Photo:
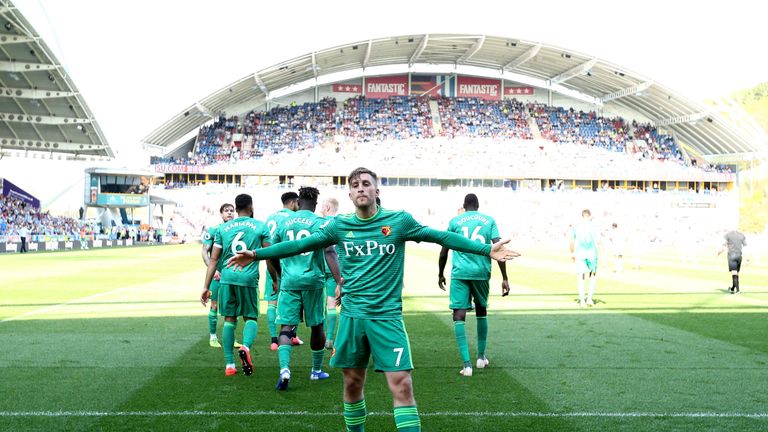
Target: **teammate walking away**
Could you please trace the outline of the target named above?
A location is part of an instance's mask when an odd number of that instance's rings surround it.
[[[421,431],[421,424],[413,394],[411,349],[402,317],[402,288],[406,241],[426,241],[440,244],[454,250],[485,255],[502,262],[520,255],[503,247],[508,241],[500,241],[492,246],[474,242],[459,235],[422,226],[407,212],[384,210],[376,205],[375,200],[379,193],[376,174],[365,168],[356,168],[348,177],[349,196],[356,208],[355,213],[337,216],[308,237],[275,245],[268,248],[243,252],[230,259],[228,265],[241,266],[250,263],[255,259],[270,259],[286,257],[338,244],[339,257],[344,284],[341,290],[341,310],[335,344],[335,354],[331,359],[331,366],[343,369],[344,381],[343,404],[347,431],[363,431],[367,414],[364,392],[367,369],[372,355],[375,371],[384,372],[393,399],[395,423],[399,431]]]
[[[336,291],[337,283],[331,272],[327,265],[325,265],[325,277],[326,313],[324,327],[326,338],[325,349],[333,349],[333,340],[335,332],[337,319],[337,295]],[[328,198],[323,203],[321,210],[321,215],[326,218],[331,218],[335,216],[338,210],[339,202],[334,198]]]
[[[310,346],[312,351],[312,368],[310,376],[311,380],[327,379],[330,375],[322,370],[324,354],[325,335],[323,329],[325,306],[325,265],[329,268],[335,281],[334,292],[341,286],[337,254],[334,245],[325,248],[288,257],[281,259],[280,292],[278,302],[276,324],[281,325],[279,341],[278,356],[280,371],[276,389],[286,391],[291,377],[290,365],[292,342],[292,331],[301,321],[303,311],[305,324],[311,328]],[[295,212],[278,224],[272,237],[272,244],[301,239],[308,236],[326,221],[314,214],[316,208],[319,191],[313,187],[304,187],[299,190],[299,210]]]
[[[490,364],[485,354],[488,333],[487,312],[489,292],[489,280],[491,276],[491,259],[480,255],[454,252],[452,262],[450,293],[450,307],[453,311],[454,331],[457,345],[463,365],[460,374],[464,376],[472,376],[473,372],[470,359],[465,328],[466,312],[474,307],[477,323],[477,343],[478,355],[476,365],[478,369],[484,368]],[[459,234],[468,239],[484,244],[493,244],[500,240],[499,232],[495,221],[492,217],[479,212],[479,200],[475,194],[470,193],[465,196],[463,207],[464,212],[449,221],[448,231]],[[445,282],[444,271],[447,261],[449,248],[442,247],[439,257],[438,287],[445,291]],[[510,290],[506,269],[506,262],[498,262],[502,277],[502,296],[508,295]]]
[[[258,263],[252,263],[239,272],[225,267],[221,273],[218,304],[221,314],[225,317],[222,338],[225,360],[225,376],[237,374],[234,359],[234,339],[238,316],[242,316],[244,321],[243,343],[238,352],[245,375],[251,375],[253,371],[250,350],[258,330],[257,321],[259,314],[258,284],[259,274]],[[201,298],[201,304],[206,305],[211,296],[209,288],[219,260],[225,262],[237,252],[269,246],[269,233],[265,224],[252,218],[253,212],[253,202],[250,195],[242,194],[235,198],[235,207],[238,217],[220,225],[215,237]],[[271,261],[267,264],[269,272],[276,273]]]
[[[590,210],[586,209],[582,211],[582,220],[573,226],[571,236],[570,247],[571,259],[575,263],[578,280],[577,284],[579,297],[579,304],[581,307],[594,305],[593,295],[597,279],[596,275],[598,262],[597,239]],[[589,279],[589,288],[586,300],[584,296],[585,284],[585,279]]]
[[[211,292],[210,300],[211,304],[208,316],[208,324],[210,336],[209,343],[210,347],[220,348],[221,346],[216,335],[218,320],[218,298],[220,274],[225,263],[223,260],[219,260],[212,280],[209,289]],[[218,225],[207,228],[203,236],[202,243],[202,257],[207,269],[209,264],[211,251],[213,247],[214,238],[218,230]],[[225,203],[220,208],[220,215],[224,224],[234,218],[235,210],[232,204]]]
[[[278,331],[275,322],[279,291],[273,291],[273,280],[271,275],[267,272],[265,280],[263,299],[268,302],[267,309],[267,324],[271,339],[270,349],[275,352],[278,348]],[[298,210],[298,195],[294,192],[285,192],[281,197],[283,208],[269,216],[265,222],[267,224],[270,234],[270,238],[273,235],[278,224]],[[292,338],[292,343],[295,345],[304,344],[295,334]]]

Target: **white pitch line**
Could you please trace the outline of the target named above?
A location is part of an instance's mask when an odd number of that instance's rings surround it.
[[[20,315],[13,316],[0,320],[0,323],[22,319],[34,315],[45,313],[58,308],[74,304],[82,303],[86,303],[90,300],[116,293],[131,288],[123,287],[107,292],[100,293],[85,297],[76,299],[61,303],[29,311]]]
[[[425,412],[418,414],[422,417],[520,417],[553,418],[595,417],[610,418],[661,418],[665,417],[678,418],[747,418],[768,419],[768,413],[671,412]],[[226,416],[298,416],[323,417],[342,416],[341,412],[280,411],[118,411],[114,412],[102,411],[0,411],[0,418],[5,417],[160,417],[183,416],[213,417]],[[392,412],[370,412],[368,416],[392,417]]]

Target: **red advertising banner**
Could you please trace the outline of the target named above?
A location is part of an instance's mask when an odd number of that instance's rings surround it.
[[[365,96],[368,98],[386,98],[390,96],[408,96],[408,79],[407,75],[398,75],[396,76],[391,76],[369,77],[365,78]]]
[[[362,92],[362,85],[358,84],[332,84],[332,92],[349,93],[358,93],[358,94]]]
[[[504,93],[506,95],[533,95],[534,93],[534,88],[532,87],[506,87]]]
[[[489,100],[501,100],[501,81],[496,79],[491,79],[462,76],[457,76],[457,97],[474,97]]]

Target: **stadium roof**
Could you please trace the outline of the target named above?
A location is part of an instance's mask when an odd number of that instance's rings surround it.
[[[317,86],[359,77],[409,72],[430,73],[451,73],[497,78],[534,86],[598,105],[615,104],[650,119],[656,126],[670,133],[689,150],[713,162],[729,162],[750,159],[758,152],[765,152],[768,146],[764,136],[757,135],[740,125],[735,115],[723,116],[718,110],[687,98],[651,79],[599,58],[567,49],[531,41],[484,35],[422,34],[397,36],[355,42],[303,55],[272,66],[240,79],[194,103],[166,122],[142,140],[143,144],[163,148],[175,145],[218,113],[248,106],[257,107],[271,100]]]
[[[113,153],[88,106],[64,68],[32,26],[9,0],[1,0],[0,5],[0,155],[9,152],[21,155],[31,152],[66,158],[83,157],[114,157]]]

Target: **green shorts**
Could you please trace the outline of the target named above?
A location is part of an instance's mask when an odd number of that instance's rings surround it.
[[[344,315],[339,315],[339,324],[334,342],[335,352],[330,361],[330,365],[335,368],[367,368],[372,354],[375,370],[379,372],[388,372],[408,370],[413,369],[409,339],[402,319],[375,320],[360,318],[354,318]]]
[[[580,258],[578,256],[575,260],[576,268],[576,274],[584,274],[591,273],[596,274],[597,269],[598,261],[597,257],[591,258]]]
[[[298,325],[302,320],[302,313],[307,326],[311,327],[320,325],[324,323],[325,303],[325,297],[322,289],[314,289],[312,290],[281,290],[278,302],[275,323],[282,325]]]
[[[258,318],[259,314],[259,306],[258,289],[255,287],[250,287],[238,285],[230,285],[221,283],[219,290],[219,297],[218,310],[220,315],[235,317],[239,316],[251,318]]]
[[[218,302],[219,294],[220,282],[214,279],[212,279],[209,289],[211,292],[210,300]]]
[[[451,279],[450,290],[450,309],[454,310],[461,309],[473,310],[473,300],[475,305],[484,307],[488,307],[489,287],[489,280],[469,280]]]
[[[270,273],[267,271],[265,279],[265,284],[263,289],[264,291],[263,296],[263,300],[268,302],[273,301],[277,302],[280,294],[280,290],[275,294],[273,296],[272,279]]]
[[[332,275],[326,275],[325,284],[325,295],[328,297],[335,297],[336,295],[335,291],[336,287],[336,283]]]

